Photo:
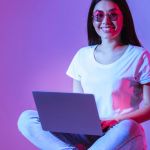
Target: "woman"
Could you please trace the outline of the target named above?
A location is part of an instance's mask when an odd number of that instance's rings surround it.
[[[146,149],[145,138],[143,130],[140,123],[150,119],[150,54],[142,48],[135,33],[133,22],[128,6],[125,0],[93,0],[90,7],[88,17],[88,34],[89,46],[80,49],[74,57],[68,69],[67,74],[73,78],[73,92],[88,93],[94,94],[100,119],[102,120],[101,125],[105,133],[102,137],[79,135],[51,133],[42,130],[40,123],[38,120],[38,116],[36,111],[26,111],[21,114],[18,123],[19,128],[23,135],[39,148],[45,150],[61,150],[65,149],[68,150],[77,149],[100,150],[110,150],[123,149],[128,150],[132,149],[137,150],[141,150]]]

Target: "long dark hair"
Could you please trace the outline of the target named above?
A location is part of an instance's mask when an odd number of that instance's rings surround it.
[[[136,34],[134,25],[132,16],[128,5],[126,1],[127,0],[109,0],[117,4],[121,11],[123,15],[123,22],[124,24],[121,33],[121,40],[123,44],[132,44],[137,46],[141,46],[141,44],[138,39]],[[102,44],[101,43],[101,38],[96,32],[93,26],[93,17],[92,19],[93,11],[94,9],[96,4],[100,1],[103,1],[101,0],[92,0],[89,10],[88,14],[87,25],[88,41],[88,45]]]

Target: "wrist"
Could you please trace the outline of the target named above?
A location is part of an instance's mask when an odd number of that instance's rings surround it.
[[[113,119],[117,121],[118,124],[121,120],[122,119],[118,116]]]

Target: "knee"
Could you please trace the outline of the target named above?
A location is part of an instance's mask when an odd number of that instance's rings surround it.
[[[20,115],[17,123],[19,131],[23,134],[27,134],[26,133],[31,126],[34,119],[38,117],[38,115],[37,111],[31,110],[27,110],[23,112],[22,111],[21,115]]]
[[[140,125],[140,124],[133,120],[126,120],[122,121],[119,123],[124,132],[121,133],[125,134],[123,135],[129,137],[138,135],[142,134],[142,129]]]

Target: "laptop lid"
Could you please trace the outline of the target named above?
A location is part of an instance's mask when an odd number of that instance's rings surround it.
[[[102,130],[100,125],[100,121],[96,105],[94,96],[91,94],[70,93],[51,92],[47,92],[35,91],[34,90],[33,95],[37,109],[41,123],[43,130],[47,130],[53,132],[71,133],[76,134],[97,135],[102,135]]]

